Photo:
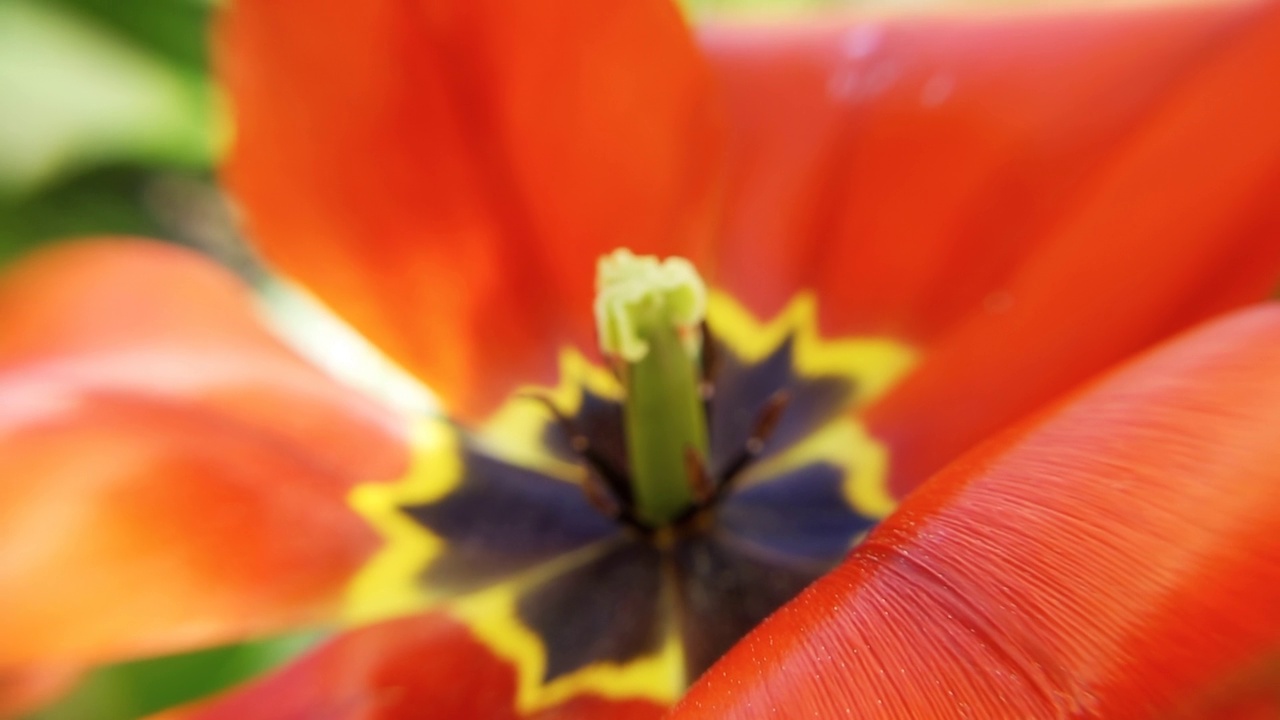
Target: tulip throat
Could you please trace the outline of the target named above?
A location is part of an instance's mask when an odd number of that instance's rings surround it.
[[[652,528],[670,524],[696,506],[697,489],[704,484],[708,440],[700,358],[707,299],[705,285],[690,262],[679,257],[660,261],[654,256],[637,256],[622,248],[599,261],[594,309],[601,349],[623,384],[625,432],[630,458],[630,481],[637,520]]]
[[[466,624],[476,639],[516,670],[516,710],[532,716],[584,695],[667,705],[753,626],[838,562],[894,504],[886,491],[887,450],[861,423],[858,413],[902,378],[916,359],[913,350],[887,338],[823,338],[814,297],[801,293],[769,320],[761,320],[722,289],[707,289],[687,260],[638,257],[622,250],[601,260],[594,307],[603,364],[573,347],[561,348],[558,384],[522,387],[482,425],[469,427],[438,417],[423,418],[415,430],[413,463],[399,482],[363,484],[352,493],[350,503],[386,541],[348,588],[348,614],[359,623],[435,608]]]

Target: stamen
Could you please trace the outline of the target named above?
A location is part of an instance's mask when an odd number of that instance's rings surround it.
[[[623,508],[620,502],[610,490],[607,482],[592,468],[588,466],[586,477],[582,485],[590,504],[607,517],[617,519],[621,517]]]
[[[522,392],[519,397],[539,402],[553,417],[565,435],[572,451],[579,456],[589,473],[605,484],[611,493],[619,502],[629,505],[633,500],[631,486],[625,474],[614,467],[607,459],[596,452],[588,437],[577,425],[572,418],[565,416],[551,398],[537,392]]]
[[[754,429],[746,444],[746,451],[754,456],[758,456],[763,450],[764,444],[774,433],[783,413],[790,403],[791,395],[787,389],[781,389],[773,394],[762,409],[755,422]]]
[[[739,453],[725,470],[723,479],[717,492],[722,493],[741,473],[745,468],[763,452],[765,445],[776,429],[784,412],[790,403],[792,394],[787,390],[782,388],[769,397],[755,419],[752,430]]]
[[[716,342],[710,331],[709,325],[704,318],[700,326],[703,340],[702,344],[699,391],[701,398],[705,401],[712,399],[714,392],[714,382],[720,368],[720,357]]]
[[[716,488],[714,480],[708,471],[703,458],[696,449],[686,446],[684,456],[686,474],[690,484],[695,502],[699,505],[704,504],[714,496]]]

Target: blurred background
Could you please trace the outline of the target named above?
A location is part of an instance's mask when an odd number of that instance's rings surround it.
[[[194,242],[192,225],[214,200],[210,175],[220,137],[225,137],[208,72],[206,30],[213,4],[203,0],[0,0],[0,261],[8,261],[33,246],[55,238],[92,233],[128,233]]]

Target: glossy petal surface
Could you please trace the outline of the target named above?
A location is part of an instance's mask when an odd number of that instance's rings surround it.
[[[0,668],[39,661],[71,664],[177,650],[327,618],[349,573],[377,546],[376,536],[346,507],[345,494],[355,482],[395,476],[404,460],[394,419],[301,361],[257,324],[248,292],[230,274],[189,251],[142,241],[101,241],[57,247],[19,263],[0,284],[0,497],[0,533],[7,547],[0,564]]]
[[[1275,681],[1280,634],[1280,536],[1274,531],[1280,519],[1280,305],[1241,312],[1146,356],[1061,406],[969,454],[924,485],[844,564],[767,621],[708,673],[679,706],[675,718],[926,717],[1216,717],[1266,708]]]
[[[244,205],[254,240],[276,267],[300,279],[377,344],[441,392],[453,414],[473,419],[494,406],[513,385],[552,378],[558,344],[567,340],[590,348],[594,263],[599,255],[622,245],[647,252],[690,254],[707,237],[708,197],[720,155],[718,116],[712,110],[709,77],[674,5],[661,0],[539,2],[535,0],[371,0],[354,4],[335,0],[273,0],[236,3],[223,24],[221,67],[235,107],[238,132],[226,178]]]
[[[185,711],[166,714],[163,720],[314,720],[454,720],[460,718],[555,720],[589,720],[596,717],[620,720],[655,720],[662,715],[662,708],[643,702],[612,703],[599,698],[582,698],[525,716],[514,712],[515,673],[468,633],[465,627],[441,615],[425,615],[362,628],[339,637],[288,668],[228,696]]]
[[[732,135],[721,281],[766,316],[802,287],[818,291],[823,327],[830,333],[889,333],[923,346],[923,366],[872,414],[873,431],[895,447],[894,484],[902,494],[973,443],[1111,363],[1218,311],[1267,296],[1280,278],[1280,205],[1280,96],[1273,89],[1280,62],[1280,7],[1273,3],[1220,3],[1104,11],[887,17],[781,31],[713,28],[702,35],[728,96]]]

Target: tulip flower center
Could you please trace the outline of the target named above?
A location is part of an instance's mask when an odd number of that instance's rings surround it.
[[[727,295],[705,288],[691,264],[679,259],[657,260],[620,251],[601,260],[595,313],[605,368],[569,348],[562,352],[559,387],[520,391],[481,428],[464,429],[437,418],[419,425],[413,469],[400,483],[361,485],[351,502],[384,536],[387,544],[351,585],[352,616],[367,621],[437,605],[472,627],[475,636],[517,667],[517,708],[532,712],[582,693],[668,702],[752,627],[835,564],[893,504],[885,490],[886,452],[861,426],[856,411],[897,382],[913,362],[913,352],[893,341],[863,338],[821,339],[813,301],[803,294],[770,323],[761,323]]]

